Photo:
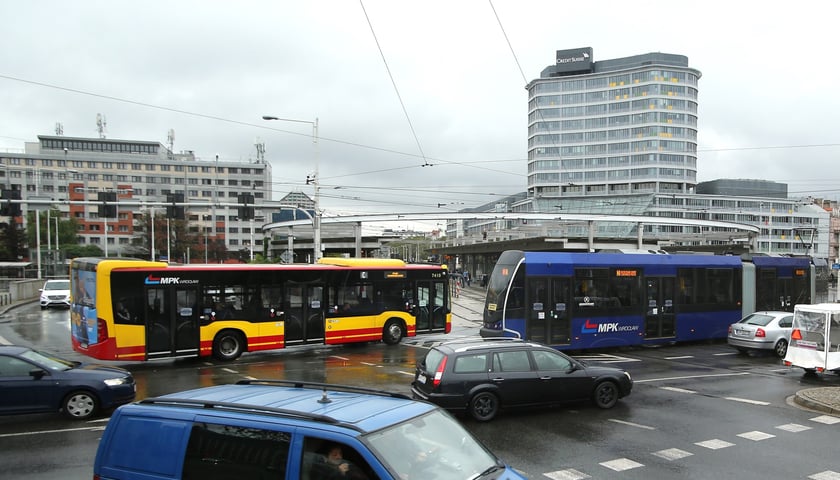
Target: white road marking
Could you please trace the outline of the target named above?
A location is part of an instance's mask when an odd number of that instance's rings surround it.
[[[618,459],[600,463],[600,465],[615,471],[618,472],[629,470],[635,468],[642,467],[645,465],[626,458]]]
[[[582,480],[587,479],[592,477],[588,475],[573,469],[566,469],[557,471],[544,473],[543,475],[552,479],[553,480]]]
[[[398,373],[409,376],[414,376],[414,372],[398,371],[396,372]]]
[[[759,441],[775,437],[775,435],[770,434],[758,431],[752,431],[736,435],[742,438],[755,441]]]
[[[687,359],[694,358],[694,356],[692,355],[687,355],[683,356],[665,357],[663,358],[666,360],[672,360]]]
[[[649,430],[655,430],[655,428],[653,427],[635,423],[631,422],[624,421],[616,419],[608,419],[608,421],[625,425],[639,428]]]
[[[802,425],[796,424],[790,423],[792,424],[787,424],[778,426],[775,428],[793,433],[797,433],[808,430],[812,428]]]
[[[826,415],[823,415],[809,419],[812,421],[825,424],[832,425],[840,422],[840,418],[832,416]]]
[[[48,430],[41,431],[23,432],[4,434],[0,434],[0,438],[22,436],[26,436],[44,434],[49,434],[66,432],[77,431],[103,431],[105,428],[104,424],[99,426],[85,427],[64,429]]]
[[[672,461],[687,457],[693,455],[692,453],[679,449],[674,448],[663,450],[656,452],[652,454],[666,460]]]
[[[725,353],[716,353],[712,355],[714,356],[729,356],[736,355],[739,353],[737,352],[729,352]]]
[[[692,390],[684,389],[676,387],[660,387],[660,389],[680,393],[695,394],[698,392]]]
[[[728,400],[756,405],[760,405],[764,406],[769,405],[771,404],[768,402],[754,400],[746,399],[735,397],[722,397]]]
[[[240,373],[238,371],[225,367],[226,368],[222,368],[222,370],[227,372],[229,373],[236,374]]]
[[[359,362],[362,364],[368,366],[375,366],[376,364],[368,362]]]
[[[334,358],[345,361],[349,361],[350,360],[349,358],[333,355],[329,357],[332,358]]]
[[[648,379],[638,380],[634,379],[634,383],[646,383],[663,381],[680,380],[688,379],[707,378],[715,378],[720,377],[735,376],[750,375],[750,372],[741,372],[737,373],[717,374],[700,375],[696,375],[676,377],[667,377]]]
[[[11,345],[11,342],[10,342],[6,339],[4,337],[0,336],[0,344],[5,345]]]
[[[712,439],[714,440],[709,440],[701,442],[696,442],[695,445],[696,445],[713,450],[721,449],[730,447],[736,445],[734,444],[723,440],[717,439]]]
[[[825,471],[806,477],[813,480],[840,480],[840,473],[833,471]]]

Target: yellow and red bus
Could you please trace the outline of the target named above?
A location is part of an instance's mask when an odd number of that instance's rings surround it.
[[[449,333],[451,329],[451,304],[446,266],[430,264],[407,264],[400,260],[324,258],[317,264],[179,265],[125,258],[78,258],[71,261],[71,338],[74,351],[102,360],[139,361],[170,357],[211,356],[221,360],[234,360],[244,352],[276,349],[305,344],[338,344],[381,341],[387,344],[398,344],[402,338],[427,333]]]

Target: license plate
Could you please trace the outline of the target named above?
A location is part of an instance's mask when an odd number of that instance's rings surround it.
[[[424,384],[426,383],[426,376],[422,374],[419,374],[417,378],[417,382]]]
[[[751,331],[747,330],[736,330],[736,335],[743,336],[752,336]]]

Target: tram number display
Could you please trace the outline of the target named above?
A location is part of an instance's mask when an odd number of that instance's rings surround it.
[[[637,277],[638,275],[638,271],[634,269],[619,269],[615,270],[615,276],[618,277]]]

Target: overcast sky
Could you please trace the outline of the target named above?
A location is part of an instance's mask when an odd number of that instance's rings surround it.
[[[174,130],[174,151],[192,150],[203,160],[254,161],[261,141],[274,171],[274,199],[296,190],[313,193],[305,178],[319,167],[324,215],[367,212],[432,212],[474,207],[527,189],[527,83],[554,61],[556,50],[592,46],[595,61],[653,52],[685,55],[702,76],[699,86],[699,181],[721,178],[756,178],[788,183],[791,196],[837,197],[840,187],[837,41],[839,4],[829,2],[703,1],[614,1],[443,0],[157,1],[0,1],[4,45],[0,52],[0,151],[22,151],[24,142],[55,133],[56,123],[62,123],[65,136],[97,137],[97,114],[106,118],[106,138],[167,142],[168,132]],[[319,145],[313,149],[310,122],[319,121]],[[305,122],[263,122],[263,114]]]

